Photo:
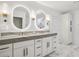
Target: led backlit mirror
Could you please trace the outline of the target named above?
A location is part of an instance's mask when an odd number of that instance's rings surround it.
[[[29,22],[30,18],[30,16],[28,10],[25,8],[21,6],[17,6],[19,7],[14,8],[13,13],[13,22],[16,27],[20,29],[22,29],[26,28],[29,24],[30,20]]]
[[[38,12],[36,15],[36,24],[39,29],[43,29],[45,26],[46,17],[44,13],[42,12]]]

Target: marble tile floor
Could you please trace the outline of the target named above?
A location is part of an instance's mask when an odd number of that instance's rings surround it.
[[[79,57],[79,47],[75,46],[71,46],[61,45],[58,47],[57,48],[55,52],[48,55],[48,57]]]

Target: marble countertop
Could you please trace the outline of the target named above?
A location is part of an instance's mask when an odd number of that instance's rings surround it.
[[[40,34],[42,33],[39,33],[35,34],[31,34],[19,36],[6,36],[1,39],[5,39],[4,40],[0,40],[0,45],[9,44],[19,42],[23,41],[32,40],[43,38],[54,36],[58,35],[56,34],[58,33],[46,33]]]

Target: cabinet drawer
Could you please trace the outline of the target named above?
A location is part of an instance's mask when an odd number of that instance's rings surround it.
[[[12,50],[12,45],[10,44],[6,45],[4,45],[0,46],[0,53],[7,51]]]
[[[23,46],[34,45],[34,40],[28,40],[30,41],[26,41],[14,43],[14,48],[18,48]]]
[[[41,46],[42,42],[41,39],[37,39],[36,41],[35,39],[35,47]]]
[[[34,48],[37,50],[43,48],[41,47],[43,46],[38,46]]]
[[[42,41],[40,40],[42,39],[36,39],[35,42],[37,42],[37,43]]]
[[[36,47],[35,52],[35,56],[39,55],[37,54],[42,54],[42,49],[41,48],[37,49]]]
[[[37,43],[41,43],[43,41],[40,39],[36,39],[35,41],[36,45]]]
[[[38,48],[42,46],[41,44],[35,44],[35,48]]]

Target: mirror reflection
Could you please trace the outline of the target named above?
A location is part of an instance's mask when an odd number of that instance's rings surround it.
[[[36,18],[36,23],[37,27],[41,29],[45,27],[45,21],[46,17],[44,13],[40,12],[41,13],[37,13]]]
[[[28,10],[25,8],[21,6],[17,7],[16,7],[13,12],[13,22],[16,27],[20,29],[23,29],[27,27],[29,23],[30,16]]]

